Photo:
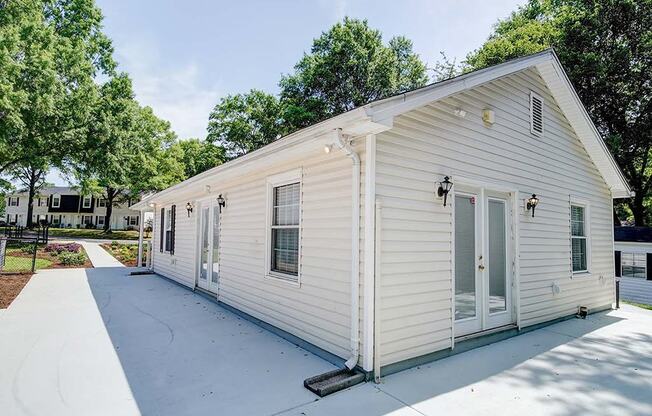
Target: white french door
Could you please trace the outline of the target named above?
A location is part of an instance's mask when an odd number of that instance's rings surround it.
[[[455,291],[454,307],[455,311],[455,337],[483,331],[514,323],[514,316],[512,306],[512,239],[511,229],[512,215],[510,194],[491,191],[483,188],[467,188],[458,186],[453,200],[454,218],[454,269]]]
[[[219,279],[219,242],[220,220],[220,208],[215,200],[207,200],[198,202],[198,213],[199,215],[198,224],[199,246],[197,286],[203,289],[211,292],[217,294]]]

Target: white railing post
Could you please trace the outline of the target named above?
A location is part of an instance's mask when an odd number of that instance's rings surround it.
[[[141,209],[140,211],[139,218],[139,229],[138,250],[137,263],[137,267],[142,267],[143,253],[143,245],[144,223],[144,213]]]

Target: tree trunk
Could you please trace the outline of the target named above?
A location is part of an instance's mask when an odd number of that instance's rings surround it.
[[[116,192],[113,188],[107,186],[106,191],[106,207],[105,220],[103,230],[104,233],[110,233],[111,231],[110,219],[111,219],[113,205]]]
[[[631,200],[629,204],[634,217],[635,226],[646,226],[646,210],[644,204],[644,198],[642,194],[637,192],[635,196]]]
[[[33,205],[34,197],[36,193],[36,186],[40,178],[40,172],[36,171],[38,170],[31,167],[27,169],[29,169],[28,187],[28,203],[27,210],[26,227],[31,230],[34,226],[32,219],[33,213]]]

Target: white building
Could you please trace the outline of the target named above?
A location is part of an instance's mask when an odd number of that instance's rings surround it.
[[[652,227],[643,227],[624,226],[615,228],[614,234],[615,244],[615,270],[616,276],[620,277],[620,297],[625,300],[652,305]]]
[[[106,214],[106,200],[92,196],[81,196],[75,188],[57,186],[42,189],[33,201],[33,208],[32,219],[33,223],[43,220],[47,220],[51,227],[70,228],[84,228],[88,225],[97,228],[103,228]],[[25,227],[27,223],[28,201],[28,192],[18,192],[6,196],[6,210],[5,220],[7,224],[14,224]],[[111,228],[115,230],[132,229],[137,229],[140,221],[139,212],[129,209],[128,203],[113,207],[111,218]]]
[[[155,213],[153,271],[188,287],[208,293],[220,302],[302,340],[320,353],[368,372],[388,373],[455,352],[463,344],[485,342],[577,313],[581,305],[593,312],[611,307],[615,300],[612,199],[629,197],[630,190],[552,51],[545,51],[363,106],[292,134],[262,148],[143,199],[131,208]],[[446,196],[437,190],[453,185]]]

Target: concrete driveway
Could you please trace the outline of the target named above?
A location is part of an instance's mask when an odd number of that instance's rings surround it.
[[[652,415],[652,312],[630,307],[590,316],[587,320],[571,320],[382,379],[382,384],[366,383],[319,400],[302,386],[302,379],[334,368],[330,364],[177,285],[156,276],[127,276],[128,268],[109,268],[53,270],[38,272],[0,320],[0,415],[271,415],[566,415]]]

